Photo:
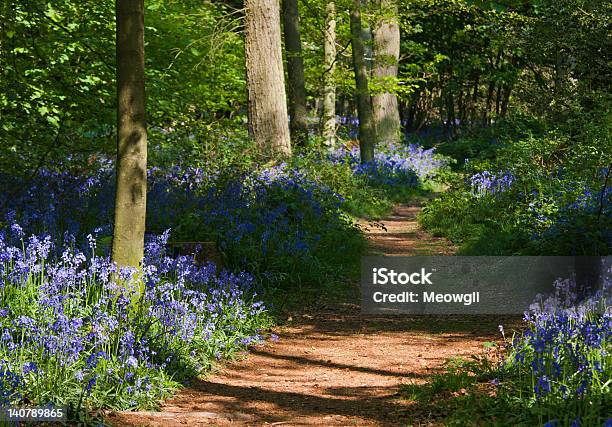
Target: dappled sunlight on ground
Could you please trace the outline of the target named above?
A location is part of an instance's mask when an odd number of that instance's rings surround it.
[[[242,424],[249,425],[321,425],[397,426],[409,424],[419,410],[415,403],[399,396],[399,386],[408,383],[423,383],[451,357],[466,357],[483,352],[483,341],[497,339],[497,326],[503,320],[489,317],[441,316],[415,317],[403,316],[389,317],[361,315],[357,304],[348,301],[295,314],[287,324],[276,331],[281,337],[280,342],[254,347],[246,359],[229,363],[208,377],[194,380],[174,398],[163,406],[161,413],[115,413],[112,418],[118,424],[169,426]],[[404,256],[414,249],[427,247],[436,248],[430,253],[450,253],[454,249],[442,239],[434,239],[418,230],[414,219],[419,207],[399,207],[384,225],[388,231],[387,237],[382,229],[372,230],[372,249],[381,248],[387,255],[397,249]],[[419,235],[425,236],[424,242],[414,238]]]

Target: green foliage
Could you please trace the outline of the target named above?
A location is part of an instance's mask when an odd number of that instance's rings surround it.
[[[115,97],[115,31],[114,2],[107,0],[100,2],[76,2],[71,0],[29,1],[5,1],[0,8],[0,20],[3,24],[0,34],[0,113],[2,120],[0,127],[0,163],[3,171],[34,170],[41,165],[66,163],[84,165],[90,156],[99,154],[114,155]],[[240,16],[225,5],[206,2],[153,1],[146,4],[146,71],[151,160],[154,164],[167,162],[166,153],[192,161],[217,161],[219,156],[233,150],[231,145],[222,150],[214,150],[224,138],[244,141],[246,108],[243,49],[241,36],[236,30]]]
[[[608,139],[601,136],[609,134],[608,124],[591,121],[586,125],[583,114],[576,114],[576,121],[581,123],[580,132],[573,132],[574,127],[559,126],[555,129],[543,130],[542,123],[519,120],[513,123],[506,123],[441,146],[439,151],[457,156],[460,167],[458,177],[452,183],[449,191],[427,206],[420,217],[421,224],[436,234],[448,236],[454,241],[463,243],[459,253],[481,255],[538,254],[608,254],[612,246],[610,205],[612,190],[608,171],[612,161],[612,147]],[[478,191],[476,181],[487,173],[499,177],[505,174],[512,177],[512,183],[501,191]]]
[[[49,159],[64,158],[68,155],[78,156],[99,148],[108,141],[112,130],[108,125],[114,118],[112,85],[114,76],[113,3],[108,1],[98,2],[71,2],[63,1],[7,1],[0,6],[0,20],[3,24],[0,40],[0,68],[2,75],[0,82],[0,114],[2,118],[0,129],[0,164],[5,171],[17,170],[24,166],[32,168]]]

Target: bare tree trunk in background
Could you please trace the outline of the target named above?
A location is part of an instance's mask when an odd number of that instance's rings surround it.
[[[356,87],[356,93],[357,107],[359,119],[359,137],[361,162],[365,163],[373,160],[374,156],[375,134],[372,108],[368,85],[368,79],[364,54],[364,42],[362,37],[361,16],[361,4],[360,0],[353,0],[353,7],[351,11],[350,18],[352,53]]]
[[[334,79],[336,55],[336,14],[334,2],[329,2],[326,7],[326,23],[324,49],[325,67],[325,79],[323,109],[323,136],[328,146],[334,147],[336,142],[336,112],[335,108],[336,96],[336,88]]]
[[[482,126],[485,127],[489,126],[491,123],[491,119],[489,114],[491,109],[492,99],[494,93],[495,87],[495,81],[491,80],[488,85],[487,96],[484,110],[483,115]]]
[[[564,53],[558,49],[555,56],[554,79],[554,95],[559,96],[563,91],[564,84],[566,76],[566,68],[564,58]]]
[[[467,103],[465,99],[463,85],[460,90],[458,99],[457,103],[458,113],[457,117],[459,120],[459,128],[462,128],[464,126],[466,119],[466,103]]]
[[[480,75],[476,75],[474,82],[472,96],[470,104],[470,127],[474,127],[476,125],[477,113],[477,107],[479,91],[479,85]]]
[[[455,130],[456,126],[454,102],[454,98],[453,94],[450,89],[446,97],[447,109],[447,134],[449,139],[452,140],[455,136],[456,132]]]
[[[280,14],[278,0],[245,0],[246,11],[245,18],[245,47],[248,101],[249,133],[264,156],[270,157],[291,155],[291,150],[282,59],[280,25]]]
[[[501,108],[501,116],[505,118],[507,114],[507,110],[512,90],[512,86],[510,83],[506,88],[503,98]]]
[[[502,93],[504,89],[505,85],[504,85],[500,83],[497,90],[496,100],[496,104],[495,108],[496,116],[499,116],[500,112],[501,103],[502,99]]]
[[[294,144],[302,146],[306,145],[308,138],[308,128],[304,68],[299,21],[298,0],[284,0],[284,28],[288,81],[289,108],[290,122],[290,133]]]
[[[373,77],[377,79],[397,78],[400,49],[400,31],[395,0],[376,0],[382,11],[384,16],[376,25],[373,32],[374,48],[374,62]],[[373,111],[377,138],[377,143],[396,143],[400,142],[401,125],[397,97],[395,93],[388,92],[375,94],[372,98]]]
[[[492,122],[492,108],[493,96],[494,96],[496,87],[495,74],[502,59],[503,54],[503,50],[499,49],[495,60],[489,57],[489,63],[491,67],[491,74],[487,94],[485,110],[483,113],[483,127],[491,126]]]
[[[139,266],[143,260],[147,186],[147,152],[146,103],[144,73],[144,0],[116,0],[117,108],[117,153],[115,206],[112,248],[112,260],[121,266]]]

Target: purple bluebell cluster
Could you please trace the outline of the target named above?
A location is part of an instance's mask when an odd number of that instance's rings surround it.
[[[65,233],[70,236],[84,236],[95,228],[99,228],[99,232],[109,232],[114,202],[114,176],[112,167],[109,162],[100,161],[90,170],[54,171],[42,168],[33,176],[21,177],[0,173],[0,225],[17,223],[30,233],[44,232],[51,235],[55,241],[61,241]]]
[[[199,241],[214,241],[232,267],[243,269],[248,266],[254,273],[294,271],[296,266],[304,265],[304,271],[310,262],[317,263],[316,254],[325,243],[323,236],[344,230],[348,226],[339,209],[343,199],[320,182],[307,177],[302,171],[284,164],[260,170],[241,170],[234,168],[221,171],[208,171],[192,167],[151,168],[148,172],[147,232],[156,235],[172,227],[174,240]],[[45,171],[26,182],[15,177],[3,176],[1,184],[6,188],[21,189],[11,196],[0,196],[0,216],[6,224],[19,223],[29,233],[49,233],[55,242],[64,240],[67,245],[76,244],[82,248],[87,234],[92,230],[100,243],[99,252],[107,251],[111,232],[114,186],[112,165],[104,163],[96,166],[96,173],[54,173]]]
[[[536,400],[555,399],[579,399],[585,401],[598,395],[603,395],[609,392],[609,379],[612,375],[612,268],[604,276],[603,287],[588,298],[580,298],[576,291],[576,284],[574,279],[559,280],[555,282],[555,294],[548,296],[539,296],[524,316],[529,328],[521,335],[514,337],[510,353],[503,366],[502,373],[524,373]]]
[[[0,390],[2,403],[69,404],[88,402],[120,408],[147,406],[159,399],[174,385],[170,379],[192,375],[209,364],[214,358],[262,340],[259,329],[268,325],[264,304],[256,299],[251,274],[217,271],[213,264],[196,265],[193,256],[168,257],[165,252],[168,232],[150,240],[146,247],[146,255],[142,269],[118,268],[106,257],[96,256],[96,241],[90,236],[89,255],[75,248],[54,249],[50,236],[31,236],[26,239],[20,226],[12,224],[0,232],[0,322],[2,329],[0,340]]]
[[[494,196],[498,194],[503,193],[509,189],[515,180],[514,175],[509,171],[494,173],[485,170],[474,174],[468,179],[472,190],[472,194],[478,197],[482,197],[486,195]]]
[[[323,184],[310,178],[303,172],[286,164],[281,164],[258,171],[226,170],[209,176],[199,169],[187,169],[155,172],[150,185],[150,200],[154,200],[155,207],[148,214],[148,228],[158,233],[173,224],[177,238],[215,241],[229,264],[233,266],[248,266],[257,275],[269,272],[292,272],[294,282],[301,279],[299,272],[308,272],[312,263],[322,264],[316,258],[319,252],[324,251],[334,233],[340,233],[348,227],[340,211],[343,198]],[[171,217],[175,224],[167,223]]]
[[[332,162],[349,162],[355,174],[364,176],[371,182],[379,184],[401,185],[416,186],[421,181],[434,178],[446,164],[444,160],[435,155],[435,149],[426,149],[415,144],[405,145],[389,144],[376,152],[373,161],[365,164],[360,163],[359,148],[355,147],[349,150],[342,147],[329,154]]]

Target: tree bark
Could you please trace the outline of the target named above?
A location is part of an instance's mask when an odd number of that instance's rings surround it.
[[[495,109],[496,116],[498,117],[500,113],[500,109],[502,98],[502,93],[504,89],[505,85],[501,83],[498,86],[497,91]]]
[[[280,27],[280,14],[278,0],[245,0],[246,11],[245,18],[245,47],[248,100],[248,123],[249,132],[264,157],[291,156],[291,150],[282,59]]]
[[[482,126],[485,127],[489,126],[491,123],[490,113],[491,109],[492,99],[495,89],[495,80],[490,80],[489,82],[485,107],[483,114]]]
[[[115,208],[112,250],[112,260],[121,266],[139,266],[143,260],[147,186],[147,154],[146,103],[144,73],[144,0],[116,0],[116,7],[117,102],[117,152]]]
[[[473,91],[471,100],[470,105],[470,127],[476,127],[477,110],[477,106],[479,93],[479,84],[480,76],[481,75],[477,74],[474,80]]]
[[[374,156],[375,134],[372,108],[368,85],[368,79],[364,54],[364,43],[362,37],[361,16],[360,11],[361,7],[360,0],[353,0],[353,7],[351,11],[350,18],[352,53],[356,87],[356,96],[359,121],[359,133],[360,155],[362,164],[373,160]]]
[[[326,23],[324,47],[325,79],[323,109],[323,136],[327,145],[334,148],[336,141],[336,112],[335,108],[336,88],[334,79],[336,55],[336,19],[335,2],[329,2],[326,7]]]
[[[454,97],[451,89],[449,89],[446,97],[447,111],[447,131],[448,139],[450,140],[454,139],[455,135],[456,122],[455,119]]]
[[[284,0],[284,25],[285,45],[287,65],[288,83],[290,126],[291,138],[295,144],[302,146],[306,145],[308,138],[308,130],[306,97],[304,69],[299,21],[298,0]]]
[[[501,107],[501,116],[505,118],[507,114],[507,110],[511,94],[513,88],[512,84],[508,84],[505,91],[504,90],[504,94]]]
[[[400,49],[400,31],[395,0],[378,0],[378,4],[381,8],[384,16],[376,25],[373,33],[374,47],[374,64],[373,75],[375,79],[397,78]],[[400,139],[401,125],[397,97],[393,92],[376,93],[372,98],[373,110],[377,139],[377,143],[398,143]]]

